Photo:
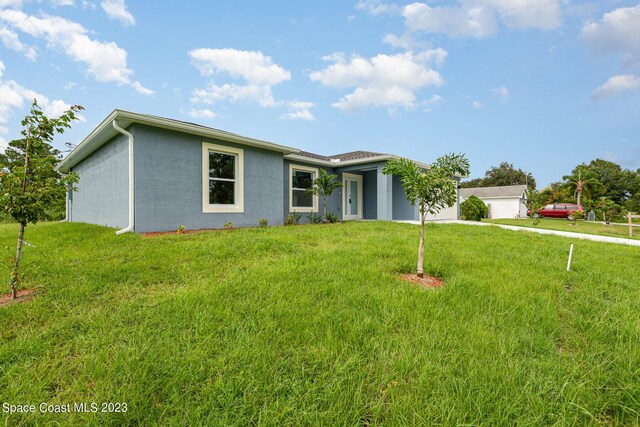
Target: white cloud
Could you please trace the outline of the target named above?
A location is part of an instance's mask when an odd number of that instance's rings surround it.
[[[503,102],[508,102],[510,98],[510,94],[508,89],[504,86],[499,86],[501,87],[492,88],[490,91],[496,95],[500,97]]]
[[[34,37],[44,39],[49,47],[61,50],[72,59],[85,65],[88,73],[99,82],[114,82],[120,85],[129,85],[142,94],[148,95],[154,93],[137,82],[131,79],[133,71],[127,67],[127,52],[112,41],[107,43],[94,40],[87,35],[88,31],[81,25],[60,17],[44,15],[40,18],[28,15],[20,11],[12,10],[0,10],[0,20],[21,31]]]
[[[431,68],[431,63],[438,62],[445,52],[428,51],[418,54],[409,52],[393,55],[380,54],[370,59],[356,56],[347,61],[343,54],[334,54],[323,59],[333,63],[324,69],[310,74],[310,79],[326,86],[341,89],[354,88],[354,90],[332,105],[337,108],[349,111],[355,111],[369,107],[385,107],[391,110],[398,107],[413,109],[418,106],[417,92],[429,86],[441,86],[443,82],[442,76],[436,71]]]
[[[273,107],[286,106],[289,110],[280,118],[312,121],[316,120],[310,110],[314,104],[309,102],[299,101],[276,101],[271,87],[291,79],[291,73],[273,62],[272,58],[259,51],[246,51],[227,48],[223,49],[200,48],[192,50],[188,53],[192,60],[192,64],[200,71],[201,75],[212,78],[205,88],[200,88],[192,91],[191,102],[209,105],[220,102],[244,102],[257,104],[263,107]],[[214,80],[233,80],[230,82],[221,82]]]
[[[208,109],[193,109],[185,113],[189,116],[196,119],[212,119],[218,117],[218,115],[212,111]]]
[[[431,111],[431,107],[436,105],[443,101],[443,98],[439,95],[435,94],[437,95],[432,95],[431,98],[427,99],[423,101],[424,109],[424,111],[429,112]]]
[[[624,67],[631,70],[640,69],[640,4],[634,7],[619,8],[603,15],[602,19],[597,22],[588,22],[583,26],[581,36],[594,54],[616,54],[621,56],[624,61]],[[640,88],[640,76],[628,73],[610,77],[604,84],[594,90],[593,99],[600,99],[618,94],[625,91],[634,90]]]
[[[482,103],[480,101],[474,100],[471,104],[474,109],[477,109],[482,108]]]
[[[256,103],[264,107],[272,106],[276,105],[270,86],[262,86],[254,84],[240,85],[227,83],[222,85],[218,85],[214,83],[210,83],[206,88],[193,90],[191,101],[197,103],[211,104],[222,101],[241,102],[245,102]]]
[[[0,0],[0,8],[11,8],[18,9],[22,7],[23,0]]]
[[[618,75],[610,77],[603,85],[594,90],[593,95],[595,99],[601,99],[610,96],[616,95],[622,92],[632,90],[636,90],[640,89],[640,76],[626,74],[628,75]]]
[[[493,12],[488,8],[480,5],[473,7],[431,7],[424,3],[413,3],[404,7],[402,14],[405,19],[405,23],[409,31],[415,32],[444,33],[452,37],[463,37],[470,36],[479,38],[487,36],[496,31],[497,26]]]
[[[192,62],[203,76],[211,77],[222,76],[236,80],[240,80],[240,83],[229,83],[219,84],[212,82],[204,89],[196,89],[193,93],[192,102],[200,102],[210,104],[220,101],[245,102],[257,103],[262,106],[272,106],[276,105],[272,92],[272,86],[291,79],[291,73],[273,62],[272,58],[258,51],[245,51],[233,49],[220,49],[200,48],[189,52]]]
[[[219,49],[201,48],[190,51],[189,55],[192,59],[194,64],[204,76],[211,76],[217,73],[224,73],[236,78],[241,78],[252,84],[261,85],[267,85],[271,86],[291,78],[290,72],[273,63],[271,58],[258,51],[245,51],[233,49]]]
[[[387,13],[396,13],[399,9],[397,5],[384,3],[379,0],[359,0],[356,5],[356,9],[364,11],[369,14],[376,16]]]
[[[15,110],[24,108],[29,106],[34,99],[37,99],[39,105],[47,116],[52,117],[58,117],[65,111],[69,109],[71,105],[59,99],[51,100],[47,97],[23,86],[13,80],[6,81],[2,80],[5,68],[4,64],[0,60],[0,133],[5,134],[9,133],[9,129],[5,126]],[[3,150],[6,145],[6,139],[0,137],[0,150]],[[76,115],[81,122],[86,122],[86,119],[81,115]]]
[[[522,29],[535,28],[547,30],[558,28],[561,23],[559,0],[461,0],[458,5],[454,6],[431,7],[425,3],[417,2],[405,6],[402,11],[407,29],[412,32],[443,33],[453,38],[472,37],[480,38],[489,36],[498,30],[498,16],[504,26],[511,29]]]
[[[622,55],[628,65],[634,67],[640,66],[640,4],[634,7],[616,9],[611,12],[605,14],[599,22],[589,22],[583,26],[581,35],[583,39],[594,53],[599,54],[613,53]]]
[[[0,40],[6,48],[22,54],[31,61],[35,61],[37,55],[35,50],[33,47],[23,44],[19,39],[18,35],[13,31],[9,29],[4,27],[0,27]]]
[[[560,0],[487,0],[488,6],[496,9],[500,17],[502,22],[507,28],[516,29],[524,29],[535,28],[545,30],[551,30],[560,27],[561,23]]]
[[[118,21],[124,25],[135,25],[135,18],[128,10],[124,0],[104,0],[100,3],[102,8],[109,18]]]
[[[386,34],[383,38],[383,42],[397,49],[408,50],[425,50],[430,48],[431,44],[428,42],[418,40],[412,32],[406,32],[399,36],[395,34]]]
[[[49,0],[51,4],[55,7],[72,6],[74,6],[74,0]]]
[[[311,112],[310,109],[314,107],[315,104],[311,102],[299,101],[290,101],[285,103],[288,107],[289,111],[281,116],[281,118],[295,120],[313,121],[316,119]]]

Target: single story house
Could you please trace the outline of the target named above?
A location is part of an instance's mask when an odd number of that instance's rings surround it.
[[[460,189],[460,200],[463,201],[473,195],[481,199],[488,206],[488,217],[493,219],[504,218],[527,218],[527,204],[526,185],[512,185],[510,186],[482,187],[474,188],[466,188]]]
[[[327,199],[327,209],[343,220],[375,219],[382,220],[418,220],[419,211],[406,200],[399,177],[381,174],[386,161],[399,156],[363,151],[358,151],[330,156],[324,156],[187,122],[115,109],[57,166],[61,173],[75,172],[80,176],[76,191],[69,191],[67,199],[67,220],[120,228],[118,233],[133,232],[171,231],[183,226],[187,229],[220,228],[231,222],[234,227],[257,226],[260,218],[266,218],[271,225],[280,225],[291,212],[301,212],[303,222],[310,214],[322,212],[321,199],[306,192],[321,169],[338,176],[344,185]],[[429,167],[425,163],[415,162],[424,167]]]

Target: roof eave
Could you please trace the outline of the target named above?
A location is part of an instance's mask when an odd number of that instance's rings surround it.
[[[329,161],[303,156],[296,154],[289,154],[284,156],[286,159],[328,166],[328,167],[337,168],[356,165],[360,164],[375,163],[383,161],[386,161],[397,158],[401,158],[400,156],[392,155],[383,155],[336,162]],[[412,160],[415,163],[422,168],[429,168],[429,166],[425,163]]]
[[[279,152],[284,154],[299,153],[299,149],[242,136],[218,130],[148,115],[135,113],[123,110],[115,109],[68,155],[57,165],[57,170],[62,173],[68,173],[69,169],[77,164],[118,133],[110,126],[115,119],[121,127],[126,128],[133,123],[137,123],[201,136]]]

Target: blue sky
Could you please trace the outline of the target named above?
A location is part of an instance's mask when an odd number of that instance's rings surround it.
[[[359,1],[236,1],[0,0],[0,146],[18,136],[20,119],[28,110],[30,99],[36,96],[49,114],[55,115],[72,103],[85,106],[81,121],[55,143],[61,149],[65,142],[77,143],[113,109],[118,108],[185,120],[322,154],[333,154],[355,150],[389,152],[428,162],[447,152],[464,152],[471,159],[472,177],[482,176],[487,169],[505,160],[534,174],[540,186],[559,180],[577,164],[601,157],[633,169],[640,168],[640,3],[620,0],[583,1],[569,0],[477,0],[405,2]]]

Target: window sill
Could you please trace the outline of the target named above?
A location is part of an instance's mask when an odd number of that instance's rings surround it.
[[[203,213],[244,213],[244,211],[243,207],[235,206],[224,207],[222,206],[204,206],[203,209]]]
[[[295,207],[290,209],[290,212],[309,213],[318,213],[318,209],[316,208],[297,208]]]

